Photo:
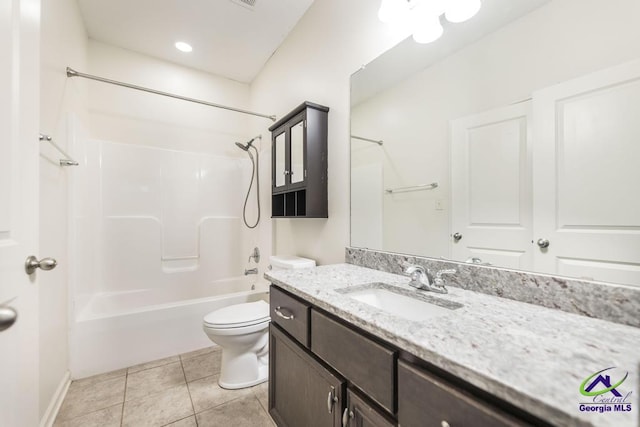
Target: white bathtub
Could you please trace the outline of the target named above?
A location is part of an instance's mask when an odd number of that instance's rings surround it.
[[[250,290],[251,285],[246,277],[213,282],[205,288],[192,287],[187,293],[178,289],[153,289],[94,295],[82,301],[72,322],[70,340],[71,352],[70,359],[72,378],[80,378],[194,350],[213,345],[202,329],[202,319],[207,313],[226,306],[263,299],[269,301],[266,284],[258,285],[259,290]]]

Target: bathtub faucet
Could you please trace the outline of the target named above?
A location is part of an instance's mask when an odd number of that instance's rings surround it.
[[[258,274],[258,268],[253,268],[249,269],[245,269],[244,273],[245,277],[247,275],[254,274]]]

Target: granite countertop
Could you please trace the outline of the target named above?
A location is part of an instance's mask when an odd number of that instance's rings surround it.
[[[640,393],[640,329],[453,287],[448,287],[449,294],[428,293],[428,297],[463,306],[446,314],[423,321],[413,321],[389,314],[374,307],[350,298],[339,290],[345,288],[380,282],[412,292],[420,292],[409,286],[407,277],[347,264],[335,264],[308,269],[268,271],[264,276],[267,280],[360,328],[439,367],[488,392],[554,425],[569,426],[639,426],[640,406],[637,397]],[[625,395],[632,392],[626,403],[633,403],[631,412],[580,412],[579,403],[592,402],[593,398],[582,396],[579,391],[580,384],[594,373],[610,367],[616,367],[630,374],[618,391]]]

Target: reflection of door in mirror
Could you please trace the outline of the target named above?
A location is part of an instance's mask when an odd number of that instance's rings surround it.
[[[291,127],[291,183],[298,183],[304,181],[304,169],[305,171],[304,162],[304,121],[301,121]]]
[[[273,174],[274,172],[274,187],[278,188],[284,186],[286,182],[286,159],[285,140],[286,136],[285,131],[275,137],[274,140],[275,150],[274,169]]]
[[[640,119],[640,61],[634,61],[575,79],[535,92],[533,97],[534,131],[534,240],[545,239],[549,241],[548,249],[541,249],[536,244],[534,262],[538,271],[577,277],[631,284],[640,284]]]
[[[451,121],[451,232],[463,235],[459,240],[451,238],[451,255],[453,259],[460,260],[478,258],[484,263],[519,269],[532,269],[531,183],[530,138],[531,102],[523,102],[518,104]]]

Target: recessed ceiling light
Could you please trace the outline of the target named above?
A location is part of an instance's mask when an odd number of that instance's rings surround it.
[[[175,45],[175,47],[179,50],[183,52],[190,52],[193,50],[192,46],[187,43],[183,42],[176,42]]]

